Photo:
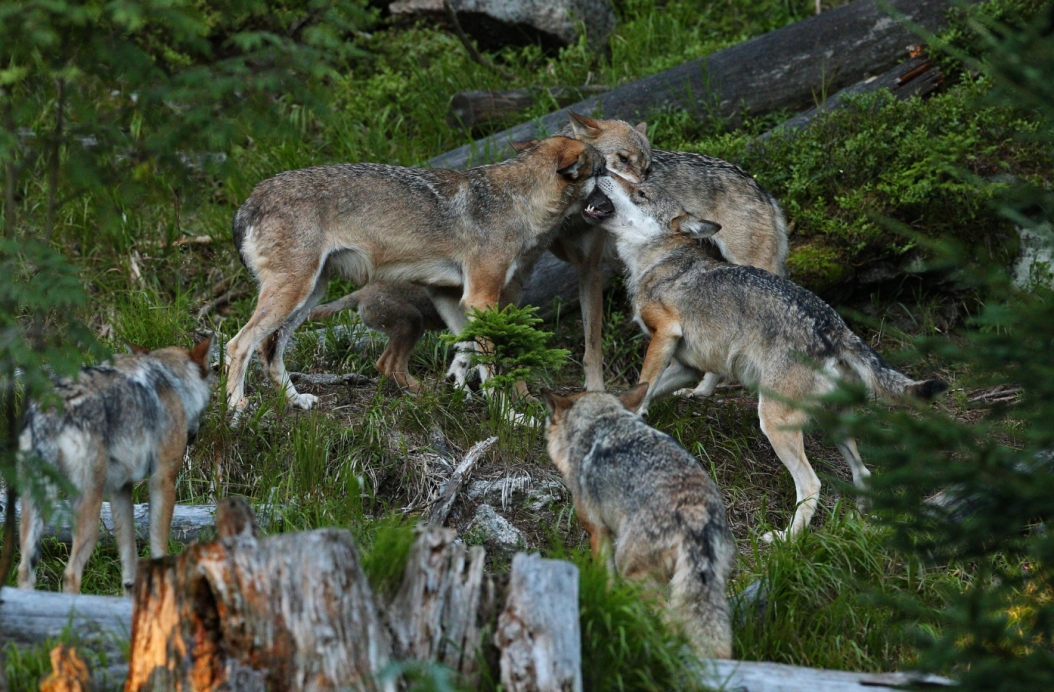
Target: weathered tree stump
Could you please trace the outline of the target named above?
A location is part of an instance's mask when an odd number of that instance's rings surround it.
[[[243,519],[217,528],[222,538],[214,543],[192,545],[180,556],[142,562],[134,593],[131,652],[126,692],[173,690],[333,690],[337,689],[394,690],[394,681],[378,682],[375,676],[391,661],[391,646],[360,564],[357,549],[348,531],[328,529],[256,539],[252,522]]]
[[[400,588],[387,611],[389,626],[394,636],[396,658],[403,660],[434,661],[447,666],[458,673],[469,687],[476,687],[479,681],[481,665],[480,648],[486,646],[485,636],[492,631],[498,603],[503,595],[493,576],[484,574],[485,550],[481,547],[468,547],[461,543],[455,543],[456,530],[432,526],[422,530],[411,551]]]
[[[578,607],[578,568],[569,562],[544,559],[535,554],[518,553],[513,560],[508,597],[504,611],[499,618],[495,640],[501,651],[501,682],[507,692],[578,692],[582,690],[580,629]]]

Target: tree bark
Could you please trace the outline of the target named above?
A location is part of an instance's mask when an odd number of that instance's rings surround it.
[[[813,103],[816,94],[833,92],[890,68],[902,60],[905,47],[919,41],[915,34],[881,7],[879,0],[860,0],[854,2],[585,100],[433,158],[428,164],[434,168],[459,168],[502,159],[510,156],[509,142],[536,138],[540,132],[554,133],[568,122],[568,111],[631,121],[645,120],[663,107],[683,110],[700,119],[729,118],[735,121],[742,116],[762,114],[781,109],[804,109]],[[952,5],[945,0],[888,0],[889,8],[926,30],[935,31],[946,25],[945,13]]]
[[[130,663],[125,692],[144,690],[332,690],[344,688],[395,691],[393,680],[381,681],[376,677],[391,659],[391,646],[361,567],[354,542],[346,531],[329,529],[259,538],[243,533],[212,543],[191,545],[182,555],[143,562],[135,585]]]
[[[561,107],[578,101],[585,97],[611,90],[606,86],[582,86],[580,87],[557,87],[491,91],[484,90],[461,92],[456,93],[451,99],[446,119],[447,124],[451,127],[462,127],[467,130],[473,130],[484,124],[513,117],[532,107],[543,93]]]
[[[499,438],[491,437],[474,445],[452,473],[441,491],[438,499],[427,515],[427,522],[439,526],[444,524],[451,510],[461,488],[475,464],[483,455]]]
[[[501,652],[501,682],[507,692],[582,692],[580,632],[578,610],[578,568],[569,562],[543,559],[536,554],[517,553],[513,559],[508,599],[504,611],[499,618],[495,640]]]

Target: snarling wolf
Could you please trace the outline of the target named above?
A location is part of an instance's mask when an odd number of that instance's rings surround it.
[[[380,164],[333,165],[284,172],[259,184],[234,217],[233,233],[241,258],[260,284],[256,310],[244,327],[227,345],[227,399],[235,411],[245,407],[244,380],[250,354],[257,348],[272,379],[293,405],[307,409],[317,404],[317,396],[297,393],[286,372],[282,357],[290,336],[320,300],[331,275],[343,276],[360,285],[378,280],[411,282],[430,288],[461,287],[460,302],[438,292],[431,295],[450,331],[460,333],[470,308],[486,309],[497,304],[515,276],[547,247],[565,215],[577,212],[594,185],[594,176],[603,170],[603,159],[591,146],[567,137],[551,137],[540,142],[509,161],[462,171],[414,169]]]
[[[122,581],[126,595],[130,595],[136,572],[137,555],[132,494],[133,485],[149,475],[151,556],[160,557],[167,553],[170,526],[175,500],[175,483],[188,444],[193,440],[210,396],[211,369],[207,364],[211,337],[190,350],[174,347],[116,355],[110,363],[83,368],[76,378],[56,381],[55,390],[58,400],[54,407],[31,402],[20,437],[20,475],[25,479],[45,473],[40,463],[47,463],[67,479],[77,493],[72,503],[74,518],[73,541],[63,581],[63,591],[78,594],[84,567],[96,545],[102,496],[109,494],[122,568]],[[29,493],[22,494],[21,559],[18,571],[18,587],[33,588],[44,521],[36,499]]]
[[[549,411],[547,427],[547,451],[569,486],[580,522],[587,531],[595,558],[607,559],[609,569],[633,580],[650,580],[661,590],[669,589],[669,617],[682,623],[699,656],[731,658],[732,635],[726,587],[736,553],[720,492],[698,461],[671,437],[648,426],[633,410],[640,404],[648,385],[644,383],[619,398],[611,394],[586,392],[565,397],[548,392],[541,394]]]
[[[582,214],[611,232],[626,268],[627,285],[633,301],[635,320],[651,338],[641,373],[641,382],[654,382],[643,403],[642,413],[651,401],[697,380],[703,371],[732,376],[759,390],[759,415],[763,432],[794,479],[798,505],[788,530],[766,534],[766,541],[798,533],[808,525],[815,510],[821,484],[804,453],[802,426],[809,417],[800,404],[812,402],[832,391],[840,380],[860,380],[874,396],[931,398],[948,388],[941,380],[915,381],[888,366],[869,345],[851,331],[836,311],[812,293],[777,275],[751,267],[729,265],[709,258],[695,239],[717,232],[717,225],[688,214],[680,203],[653,182],[636,185],[621,178],[603,176]],[[837,443],[851,469],[855,485],[863,487],[869,474],[851,437]]]

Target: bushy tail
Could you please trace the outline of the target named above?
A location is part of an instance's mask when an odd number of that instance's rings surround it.
[[[732,630],[730,608],[726,592],[727,581],[735,554],[732,539],[716,531],[706,531],[712,545],[707,546],[688,541],[682,542],[679,550],[670,592],[670,615],[682,625],[691,642],[694,651],[700,658],[732,658]]]
[[[309,313],[308,320],[318,320],[326,318],[342,310],[349,309],[357,309],[359,302],[359,298],[356,291],[334,301],[317,306]]]
[[[919,381],[913,380],[888,365],[877,352],[856,335],[852,335],[853,342],[849,345],[841,361],[853,370],[861,379],[870,393],[875,397],[893,399],[902,399],[910,396],[926,401],[930,400],[948,389],[949,385],[942,380],[934,379]]]
[[[777,244],[777,253],[774,259],[774,263],[778,270],[778,275],[785,277],[787,276],[787,269],[786,262],[789,252],[788,228],[785,216],[779,204],[774,197],[770,197],[770,201],[773,211]]]

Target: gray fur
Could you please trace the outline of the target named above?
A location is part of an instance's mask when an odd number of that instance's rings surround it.
[[[732,636],[726,587],[737,554],[719,490],[696,459],[669,436],[648,426],[639,416],[631,412],[613,395],[589,392],[563,400],[573,402],[569,409],[552,411],[548,435],[549,452],[566,479],[582,521],[595,532],[611,535],[613,568],[628,578],[652,577],[663,590],[669,582],[670,615],[683,623],[699,655],[731,657]]]

